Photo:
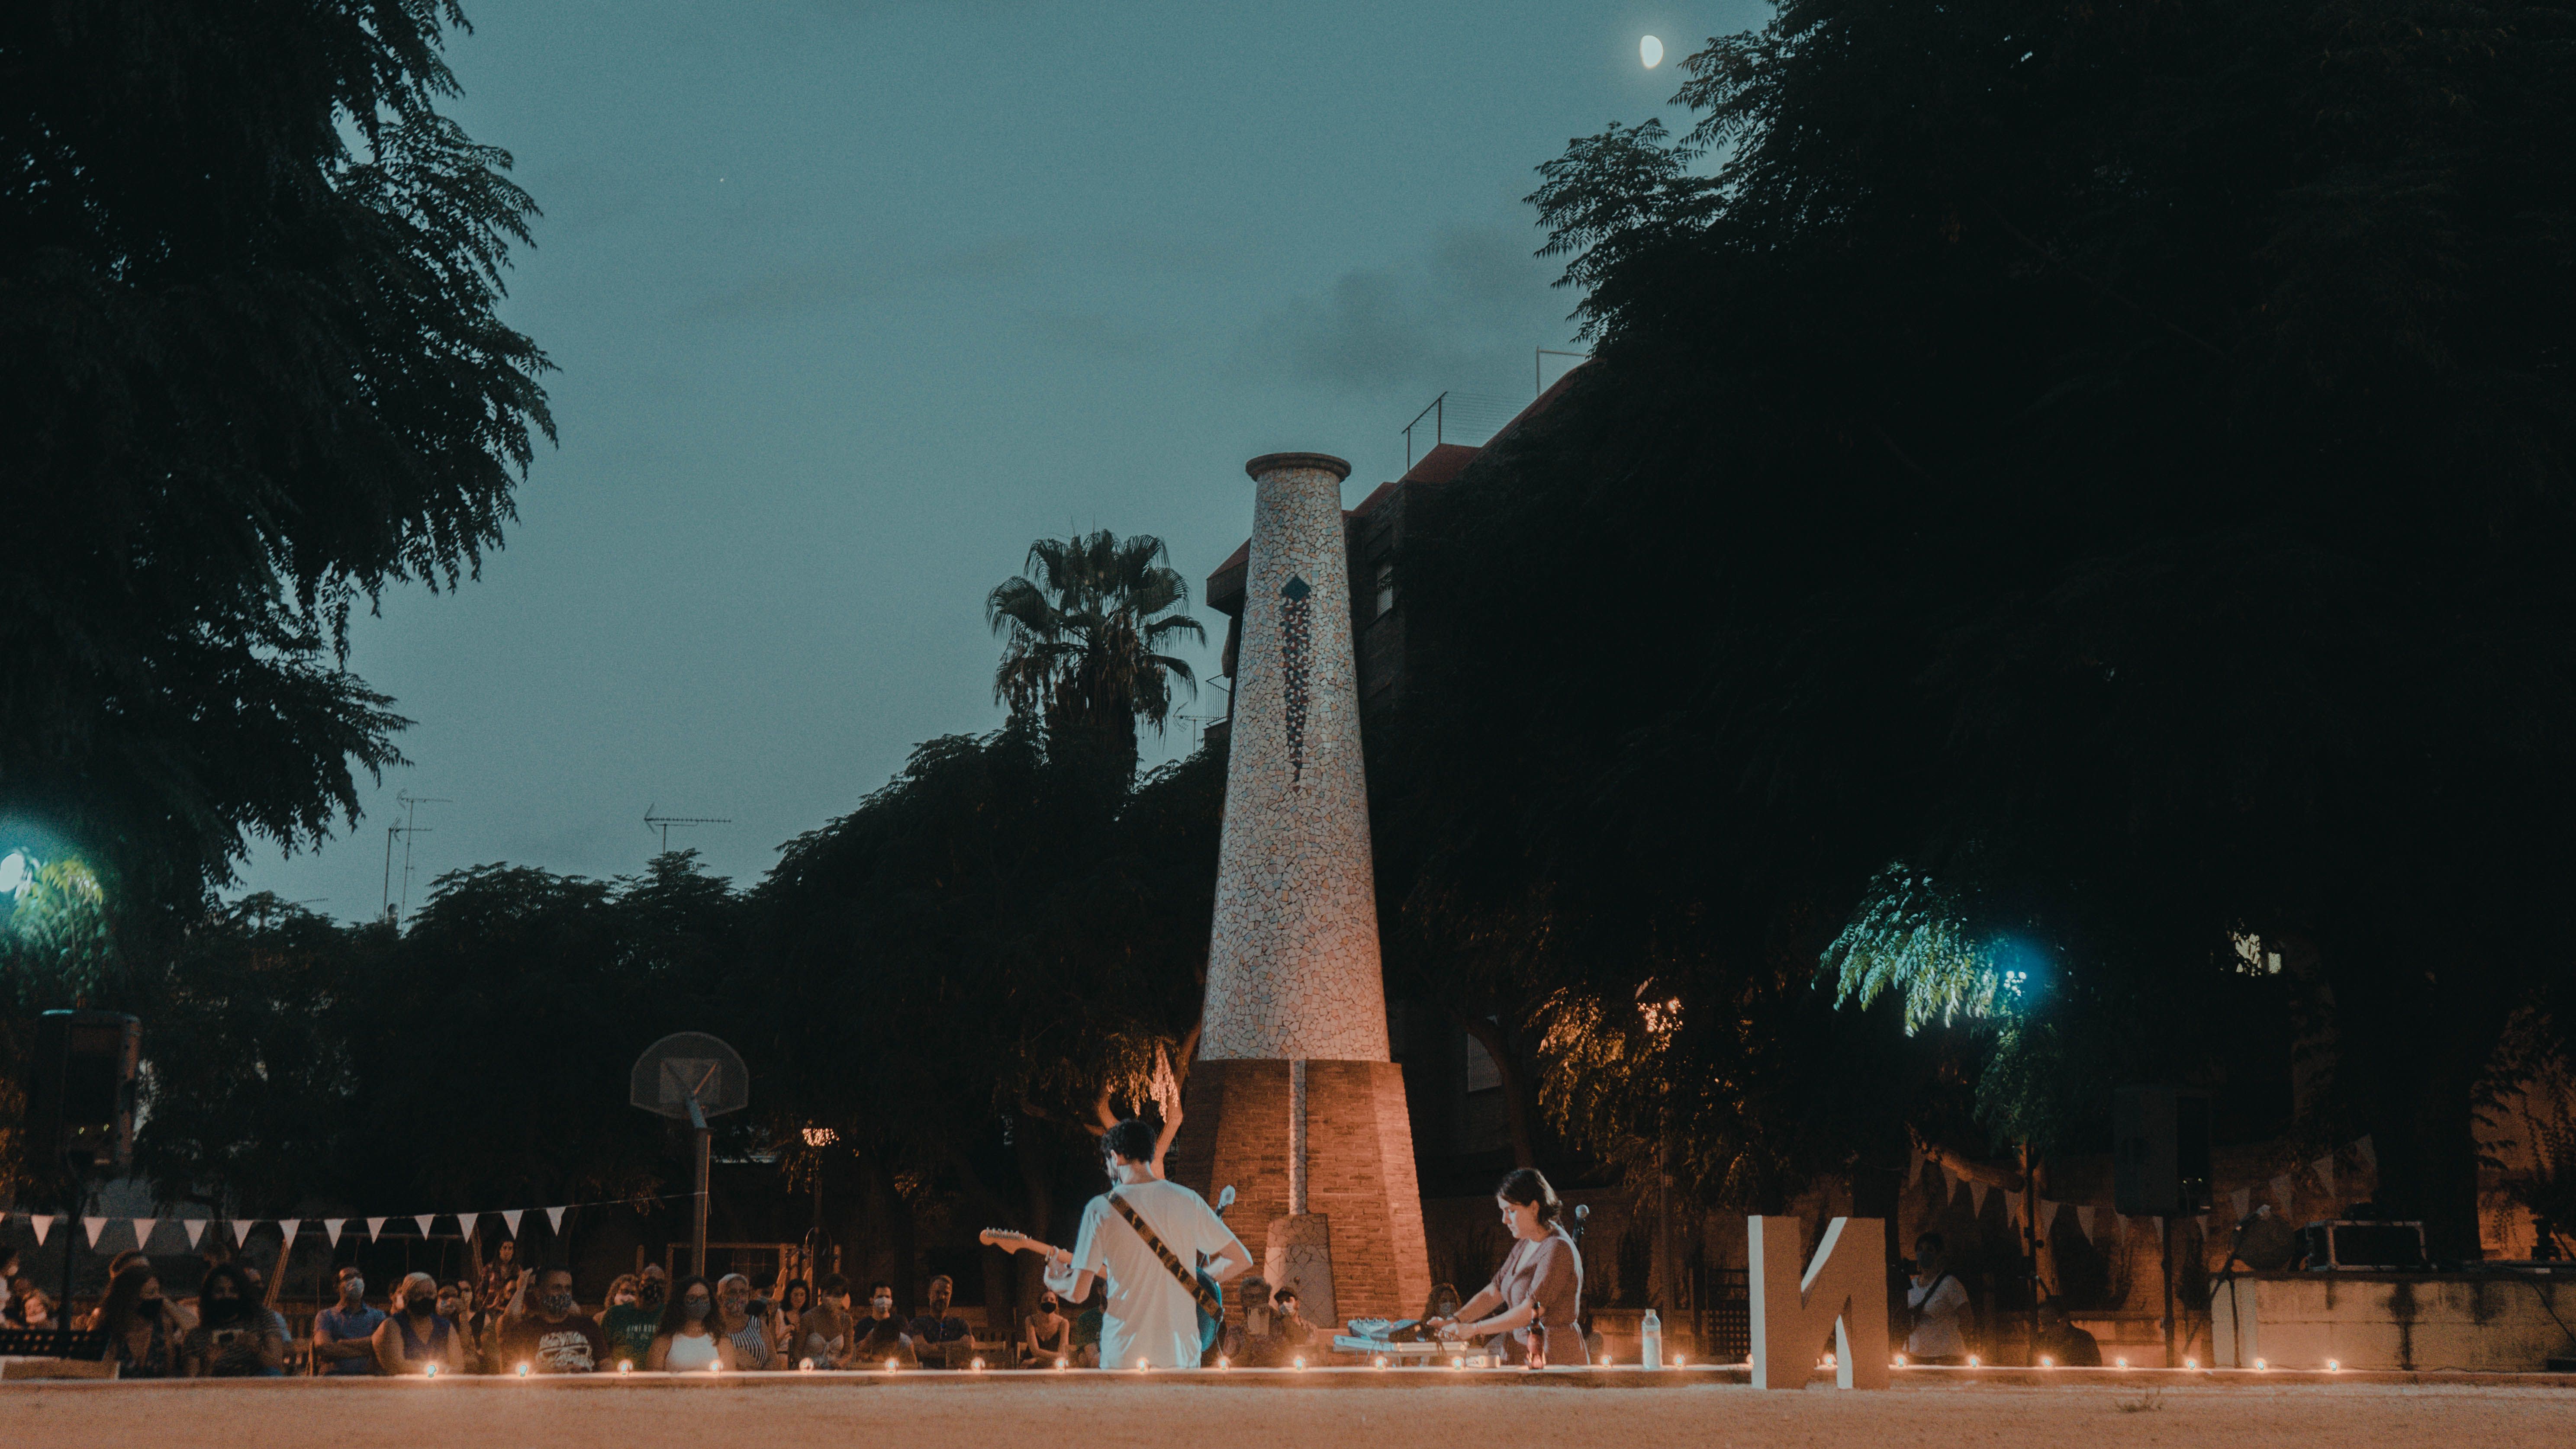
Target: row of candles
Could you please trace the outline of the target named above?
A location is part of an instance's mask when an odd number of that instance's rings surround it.
[[[1454,1355],[1449,1362],[1449,1368],[1462,1370],[1470,1366],[1466,1355]],[[1921,1367],[1909,1364],[1905,1355],[1899,1354],[1892,1357],[1891,1368]],[[2264,1357],[2254,1358],[2250,1368],[2259,1373],[2272,1367]],[[1393,1360],[1381,1354],[1372,1360],[1373,1368],[1389,1369]],[[1829,1370],[1835,1367],[1835,1357],[1829,1353],[1818,1360],[1818,1368]],[[2195,1372],[2202,1366],[2196,1357],[2185,1357],[2182,1368]],[[2036,1366],[2044,1370],[2058,1367],[2050,1356],[2041,1355]],[[522,1362],[516,1366],[516,1377],[530,1378],[532,1365]],[[970,1361],[969,1371],[986,1371],[986,1361],[978,1356]],[[812,1372],[819,1366],[809,1357],[799,1362],[799,1371]],[[2125,1356],[2115,1358],[2111,1367],[2122,1371],[2132,1368]],[[2324,1371],[2340,1372],[2340,1361],[2329,1358],[2323,1362]],[[1968,1355],[1965,1366],[1972,1369],[1984,1367],[1978,1355]],[[1060,1357],[1053,1360],[1052,1368],[1061,1371],[1069,1369],[1069,1360]],[[885,1372],[899,1371],[899,1360],[890,1358],[883,1362]],[[633,1372],[634,1364],[621,1360],[616,1367],[619,1374]],[[1150,1371],[1150,1361],[1140,1358],[1133,1367],[1136,1372]],[[1301,1371],[1307,1367],[1306,1360],[1300,1356],[1292,1360],[1290,1368]],[[1222,1371],[1231,1367],[1229,1360],[1221,1356],[1214,1366]],[[1683,1357],[1676,1355],[1669,1365],[1674,1368],[1686,1367]],[[428,1366],[425,1376],[438,1377],[437,1365]],[[721,1365],[710,1365],[705,1372],[722,1373]]]

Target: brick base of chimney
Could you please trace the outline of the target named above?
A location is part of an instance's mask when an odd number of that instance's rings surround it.
[[[1307,1064],[1307,1211],[1328,1217],[1336,1325],[1354,1318],[1410,1319],[1421,1315],[1432,1287],[1402,1069],[1388,1062],[1310,1060]],[[1239,1192],[1228,1222],[1256,1255],[1264,1255],[1268,1224],[1289,1214],[1290,1064],[1283,1060],[1199,1060],[1185,1087],[1183,1127],[1166,1157],[1169,1176],[1212,1200],[1229,1183]]]

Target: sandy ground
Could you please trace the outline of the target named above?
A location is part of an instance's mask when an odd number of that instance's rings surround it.
[[[2408,1449],[2576,1446],[2576,1389],[2422,1384],[2126,1387],[1902,1386],[1885,1393],[1761,1392],[1730,1384],[1636,1390],[1524,1383],[1405,1388],[1122,1382],[1110,1377],[1043,1383],[1013,1374],[969,1383],[951,1375],[908,1382],[752,1380],[567,1385],[498,1380],[389,1383],[11,1384],[0,1386],[0,1445],[22,1447],[217,1444],[252,1449],[445,1449],[613,1449],[750,1440],[795,1445],[888,1442],[942,1449],[1076,1442],[1085,1449],[1252,1449],[1256,1446],[1545,1446],[1549,1449],[1652,1449],[1656,1446],[1834,1446],[1838,1449],[2023,1444],[2079,1449],[2131,1446],[2404,1446]]]

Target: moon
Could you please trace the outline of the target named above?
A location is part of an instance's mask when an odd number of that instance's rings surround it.
[[[1645,68],[1650,69],[1656,68],[1664,58],[1664,45],[1657,36],[1647,35],[1642,38],[1639,48],[1641,60]]]

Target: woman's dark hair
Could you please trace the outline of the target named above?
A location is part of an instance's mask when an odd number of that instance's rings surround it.
[[[844,1274],[834,1273],[825,1277],[820,1284],[820,1293],[824,1298],[846,1294],[849,1290],[849,1281]]]
[[[714,1287],[703,1275],[689,1275],[675,1280],[671,1285],[668,1298],[656,1327],[656,1336],[677,1336],[689,1323],[685,1308],[685,1298],[692,1287],[705,1290],[708,1304],[706,1316],[700,1321],[711,1334],[721,1335],[720,1310],[716,1307]]]
[[[1562,1204],[1556,1193],[1542,1173],[1533,1168],[1519,1168],[1506,1175],[1494,1192],[1499,1199],[1522,1205],[1535,1205],[1538,1209],[1538,1219],[1543,1224],[1554,1225],[1562,1211]]]
[[[148,1262],[129,1264],[115,1275],[100,1312],[100,1327],[113,1338],[129,1330],[141,1311],[143,1289],[158,1276]],[[168,1310],[157,1303],[153,1311],[154,1318]]]
[[[804,1280],[791,1280],[785,1287],[780,1298],[780,1307],[786,1310],[800,1313],[814,1305],[815,1297],[812,1289]],[[797,1300],[800,1292],[805,1299],[801,1304]]]
[[[1933,1254],[1938,1254],[1946,1250],[1946,1242],[1939,1233],[1928,1231],[1919,1235],[1916,1241],[1916,1246],[1918,1253],[1927,1251]]]
[[[229,1282],[233,1287],[236,1299],[242,1303],[244,1314],[259,1303],[259,1296],[250,1275],[234,1261],[218,1262],[207,1269],[199,1284],[199,1299],[201,1306],[201,1317],[209,1316],[202,1307],[211,1300],[211,1290],[218,1280]]]

